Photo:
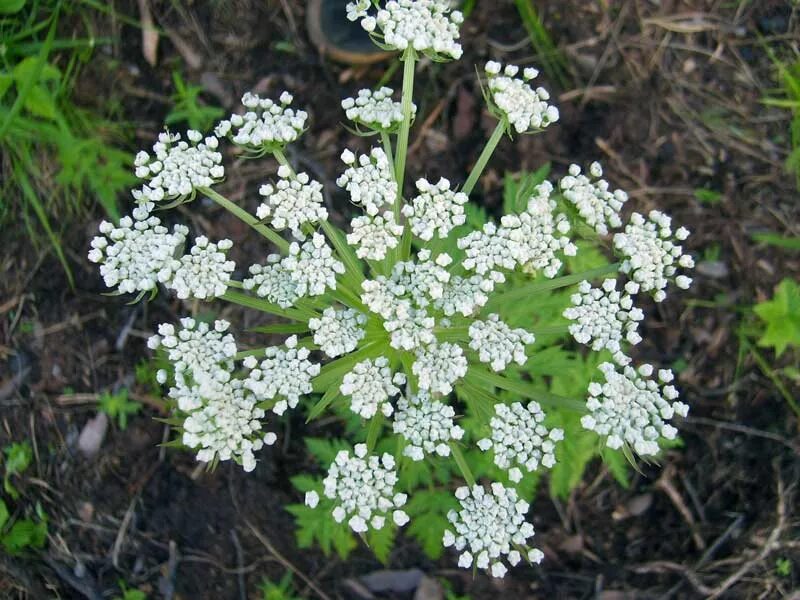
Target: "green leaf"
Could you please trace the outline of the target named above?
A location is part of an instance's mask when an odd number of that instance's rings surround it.
[[[29,442],[25,441],[20,443],[14,443],[4,448],[5,459],[4,460],[4,491],[13,499],[19,498],[19,493],[10,481],[12,477],[21,475],[29,466],[32,458],[32,450]]]
[[[397,532],[397,527],[388,522],[379,530],[370,529],[366,535],[366,543],[378,560],[384,565],[388,565],[391,552],[393,548]]]
[[[7,506],[4,501],[0,498],[0,533],[8,520],[10,515]]]
[[[530,197],[534,192],[534,188],[546,180],[549,174],[551,167],[550,163],[546,163],[536,171],[531,173],[521,173],[518,180],[512,173],[506,173],[504,180],[504,200],[503,207],[505,213],[520,213],[526,210]]]
[[[717,191],[705,188],[698,188],[694,190],[694,195],[696,199],[700,202],[704,204],[713,205],[719,203],[722,198],[722,193]]]
[[[754,233],[750,236],[756,241],[770,245],[790,250],[800,250],[800,237],[796,237],[784,236],[774,232],[762,232],[760,233]]]
[[[754,307],[754,311],[766,324],[766,330],[758,342],[758,346],[774,348],[777,356],[781,355],[787,347],[800,345],[800,288],[796,281],[786,278],[778,285],[773,299],[759,304]]]
[[[411,495],[408,503],[404,508],[411,518],[405,532],[419,542],[424,552],[430,559],[435,560],[441,557],[444,549],[442,542],[444,532],[449,526],[446,516],[449,510],[458,510],[459,504],[452,492],[441,490],[418,490]]]
[[[27,0],[0,0],[0,13],[5,14],[13,14],[20,11],[24,6]]]
[[[7,73],[0,73],[0,100],[3,97],[13,83],[13,76]]]
[[[43,547],[46,540],[47,529],[47,525],[46,521],[41,521],[37,523],[29,519],[20,519],[13,524],[11,528],[2,538],[2,545],[9,554],[15,555],[19,554],[26,549],[39,549]]]
[[[34,85],[43,81],[58,81],[61,77],[61,73],[59,69],[53,65],[47,62],[42,63],[41,71],[37,73],[37,69],[39,60],[37,56],[30,56],[19,62],[14,68],[12,73],[18,87],[21,87],[32,78],[35,78]]]
[[[622,450],[615,450],[607,447],[603,447],[600,453],[603,461],[609,471],[620,485],[626,489],[630,486],[629,473],[631,465]]]
[[[337,453],[342,450],[351,450],[350,445],[345,441],[337,438],[327,439],[306,437],[304,441],[308,450],[317,460],[322,466],[327,467],[333,462]]]
[[[580,423],[580,416],[566,413],[559,413],[551,419],[553,425],[561,427],[564,431],[564,438],[569,442],[556,444],[556,463],[550,471],[550,493],[563,499],[568,497],[571,490],[579,484],[582,479],[586,467],[594,456],[598,445],[596,433],[583,429]]]
[[[330,511],[321,506],[313,509],[303,504],[293,504],[286,507],[287,511],[296,517],[296,535],[298,546],[302,548],[309,548],[316,542],[327,557],[334,550],[341,559],[345,560],[355,547],[357,543],[347,523],[336,523],[331,516]]]

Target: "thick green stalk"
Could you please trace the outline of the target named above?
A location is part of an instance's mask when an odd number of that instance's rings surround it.
[[[398,193],[394,208],[395,220],[399,222],[403,193],[405,170],[407,157],[409,134],[411,122],[412,103],[416,55],[413,48],[409,47],[405,52],[402,59],[404,62],[402,100],[401,106],[403,117],[397,140],[397,149],[395,155],[395,175],[398,188]]]
[[[471,193],[479,178],[483,172],[487,164],[506,129],[507,123],[506,119],[501,119],[498,123],[494,131],[485,146],[470,174],[461,191],[467,195]]]
[[[210,188],[205,187],[201,187],[197,190],[212,200],[251,227],[278,247],[283,252],[287,252],[290,244],[285,240],[276,232],[266,226],[255,217],[231,201]]]

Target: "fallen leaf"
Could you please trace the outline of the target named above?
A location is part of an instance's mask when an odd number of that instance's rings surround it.
[[[155,66],[157,62],[157,51],[159,39],[159,35],[154,25],[152,15],[149,4],[149,0],[138,0],[140,16],[140,21],[142,33],[142,52],[145,59],[151,66]]]
[[[101,412],[87,422],[81,431],[78,441],[78,449],[87,459],[91,459],[96,456],[105,437],[108,427],[108,418],[106,414]]]

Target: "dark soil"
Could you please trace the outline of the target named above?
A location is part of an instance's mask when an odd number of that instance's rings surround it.
[[[548,560],[539,568],[517,568],[503,582],[455,569],[452,555],[432,564],[411,541],[400,538],[389,567],[416,568],[445,579],[475,600],[494,598],[800,598],[800,557],[796,489],[800,475],[798,418],[751,356],[741,350],[737,335],[743,308],[770,296],[777,281],[800,274],[798,253],[755,243],[750,234],[763,230],[797,237],[800,210],[793,178],[782,169],[788,149],[788,112],[764,107],[759,100],[776,82],[763,43],[784,54],[799,44],[798,9],[792,2],[544,0],[536,3],[553,38],[569,59],[574,83],[564,88],[542,78],[559,99],[562,121],[542,135],[502,142],[482,182],[489,211],[500,204],[503,172],[533,169],[549,160],[560,175],[570,162],[603,161],[608,180],[630,192],[636,211],[663,210],[694,232],[687,243],[700,261],[693,290],[648,307],[647,333],[638,358],[662,364],[684,364],[678,381],[692,414],[680,427],[685,447],[671,451],[660,465],[644,465],[629,489],[621,489],[603,467],[594,465],[566,504],[541,494],[534,506],[534,524]],[[181,305],[164,293],[153,304],[129,306],[104,295],[98,273],[84,258],[100,214],[64,228],[65,247],[78,280],[71,291],[55,258],[12,231],[3,231],[0,295],[0,445],[29,438],[35,446],[35,463],[22,489],[26,501],[40,502],[50,519],[50,539],[44,555],[0,559],[0,598],[111,598],[120,579],[149,592],[151,598],[216,599],[254,598],[261,578],[280,579],[290,564],[332,598],[358,598],[347,580],[383,568],[363,545],[347,562],[297,547],[286,504],[300,500],[288,477],[314,467],[301,442],[308,429],[299,421],[287,425],[281,445],[263,451],[254,474],[225,464],[212,473],[198,470],[192,455],[158,447],[167,434],[155,399],[133,381],[134,367],[148,355],[144,342],[155,323],[177,318]],[[80,78],[78,99],[90,107],[111,94],[120,99],[142,148],[151,145],[169,108],[172,69],[180,67],[191,81],[204,84],[207,100],[232,111],[245,90],[273,93],[288,88],[311,112],[311,130],[293,150],[293,160],[328,185],[334,219],[345,205],[333,186],[341,148],[364,144],[341,128],[340,98],[379,81],[384,67],[346,67],[325,61],[307,39],[301,1],[151,2],[156,23],[169,33],[160,39],[158,66],[150,67],[142,56],[141,31],[119,20],[97,23],[117,39]],[[418,75],[418,126],[412,131],[409,179],[467,172],[494,124],[483,113],[473,65],[491,59],[536,63],[513,3],[481,1],[463,28],[465,58],[457,63],[424,65]],[[95,412],[92,393],[131,385],[146,407],[123,431],[112,425],[96,460],[87,460],[76,450],[77,435]],[[227,196],[255,206],[254,189],[274,167],[266,161],[245,163],[228,156]],[[195,204],[181,216],[215,236],[246,239],[250,232],[213,207]],[[261,249],[255,244],[237,246],[237,264],[257,261]],[[694,195],[698,187],[722,192],[718,203],[701,203]],[[115,10],[138,19],[136,2],[120,2]],[[318,597],[297,575],[294,580],[303,597]],[[775,568],[779,558],[791,561],[788,575]],[[236,311],[243,329],[252,325],[252,317]],[[331,435],[324,426],[313,426],[312,435]]]

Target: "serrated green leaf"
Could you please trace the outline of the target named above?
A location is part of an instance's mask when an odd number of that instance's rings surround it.
[[[419,542],[424,552],[430,559],[435,560],[441,557],[444,549],[442,542],[444,532],[449,526],[446,516],[449,510],[458,510],[460,504],[451,492],[440,490],[419,490],[410,496],[409,502],[404,508],[411,518],[405,532]]]
[[[564,438],[569,442],[556,444],[556,463],[550,471],[550,494],[563,499],[568,497],[572,489],[580,483],[586,467],[594,456],[598,447],[597,437],[595,433],[584,429],[580,423],[580,416],[567,413],[551,414],[550,425],[561,427],[564,431]]]
[[[318,479],[307,474],[300,474],[290,478],[290,481],[295,488],[304,493],[316,489],[320,488],[320,482]]]
[[[623,487],[627,489],[630,485],[629,472],[631,465],[624,453],[620,450],[615,450],[607,447],[603,447],[600,453],[604,464],[606,465],[609,471],[618,483]]]
[[[366,543],[378,560],[384,565],[388,565],[391,552],[393,548],[397,532],[397,527],[387,522],[382,528],[378,530],[370,529],[366,535]]]
[[[800,287],[795,280],[785,278],[778,286],[772,299],[756,305],[753,310],[766,323],[766,330],[758,341],[758,345],[764,347],[773,347],[778,357],[783,353],[788,346],[800,346]]]
[[[357,543],[347,523],[336,523],[329,512],[320,506],[314,509],[302,504],[287,505],[286,510],[296,517],[296,537],[299,548],[309,548],[316,543],[327,557],[334,550],[342,560],[346,559],[355,547]]]
[[[327,467],[333,462],[337,453],[342,450],[351,450],[350,446],[346,441],[336,438],[327,439],[306,437],[305,442],[308,450],[317,460],[322,466]]]

